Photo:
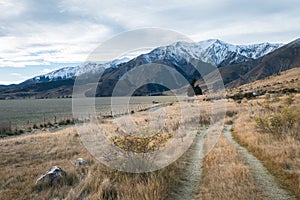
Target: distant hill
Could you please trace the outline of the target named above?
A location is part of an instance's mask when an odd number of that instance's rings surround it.
[[[32,98],[39,98],[37,99],[46,98],[60,98],[71,97],[72,93],[72,89],[74,84],[74,79],[68,79],[64,80],[60,80],[49,82],[39,83],[35,83],[22,86],[4,88],[0,89],[0,99],[13,99]]]

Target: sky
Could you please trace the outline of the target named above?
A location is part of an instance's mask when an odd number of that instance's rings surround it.
[[[282,43],[288,43],[300,37],[300,0],[208,0],[162,0],[84,0],[49,0],[45,1],[37,0],[0,0],[0,84],[6,84],[19,83],[29,78],[66,66],[75,66],[85,61],[90,53],[103,42],[120,33],[141,28],[156,28],[171,29],[187,36],[194,41],[200,41],[215,38],[234,44],[248,44],[265,42]]]

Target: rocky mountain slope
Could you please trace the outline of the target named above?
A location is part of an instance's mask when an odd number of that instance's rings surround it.
[[[265,78],[266,77],[282,72],[295,67],[300,67],[300,39],[298,39],[282,47],[275,51],[255,60],[237,64],[230,65],[220,69],[220,73],[222,74],[223,79],[227,85],[227,87],[231,87],[231,88],[239,86],[248,83]],[[227,82],[224,80],[229,80]]]

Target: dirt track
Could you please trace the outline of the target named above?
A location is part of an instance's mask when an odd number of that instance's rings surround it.
[[[245,162],[250,168],[253,175],[256,183],[261,190],[262,193],[271,200],[279,200],[296,199],[290,195],[286,190],[282,189],[277,181],[274,176],[272,176],[269,172],[257,158],[251,154],[248,150],[237,143],[233,138],[231,133],[231,129],[232,125],[227,125],[223,133],[230,143],[236,148],[239,153],[243,158]]]

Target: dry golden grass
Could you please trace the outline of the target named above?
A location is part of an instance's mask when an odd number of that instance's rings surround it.
[[[27,135],[0,140],[0,199],[51,199],[55,198],[62,199],[123,199],[127,200],[136,199],[166,199],[169,192],[178,186],[178,179],[186,169],[186,162],[181,162],[189,157],[188,151],[179,160],[165,168],[152,173],[132,174],[115,171],[99,163],[87,152],[74,128],[68,128],[54,133],[44,133],[33,135]],[[283,140],[278,140],[267,134],[257,134],[255,121],[250,116],[259,111],[249,106],[251,101],[236,105],[231,100],[228,106],[229,110],[226,115],[232,117],[238,110],[240,114],[234,129],[236,138],[249,149],[284,183],[297,194],[299,194],[299,179],[300,157],[299,142],[292,138],[288,137]],[[244,164],[237,151],[230,145],[226,139],[222,136],[213,150],[204,159],[199,199],[262,199],[263,197],[258,191],[248,166]],[[188,110],[190,115],[183,120],[187,127],[198,122],[202,125],[210,122],[211,103],[195,98],[195,102],[183,102],[184,107],[189,106]],[[180,123],[180,115],[175,111],[179,109],[179,104],[175,103],[165,108],[168,114],[166,119],[154,114],[154,127],[167,133],[177,130]],[[54,165],[59,166],[67,172],[66,181],[54,187],[43,187],[35,185],[36,179]],[[110,136],[117,136],[117,126],[130,127],[128,116],[123,116],[115,120],[101,119],[102,129]],[[139,130],[132,130],[132,135],[141,132],[149,132],[151,118],[146,112],[134,113],[130,120],[138,126]],[[86,159],[89,165],[81,167],[75,167],[74,160],[79,157]],[[192,117],[198,110],[200,101],[201,113],[199,120]],[[182,138],[175,138],[172,142],[181,142]],[[227,118],[226,123],[231,123],[233,119]],[[162,126],[161,121],[165,122]],[[298,100],[294,102],[299,104]]]
[[[254,182],[252,175],[248,166],[244,164],[242,159],[235,148],[231,145],[223,135],[221,135],[216,145],[208,155],[204,158],[203,165],[202,177],[200,189],[199,199],[222,199],[226,200],[237,199],[263,199],[263,197],[258,191]]]
[[[168,167],[153,173],[134,174],[118,172],[110,169],[96,162],[88,153],[81,143],[73,127],[56,133],[45,133],[37,135],[31,135],[8,139],[0,141],[1,160],[0,161],[0,199],[48,199],[56,197],[60,199],[108,199],[112,198],[127,199],[164,199],[168,191],[176,181],[176,178],[184,168],[179,161],[174,163]],[[57,165],[67,172],[67,179],[62,183],[53,187],[40,187],[35,185],[36,179],[54,165]],[[89,166],[75,167],[74,160],[80,156],[88,160]]]
[[[69,190],[70,187],[77,182],[81,175],[75,177],[74,174],[80,171],[80,169],[76,169],[73,163],[74,159],[81,157],[85,157],[89,162],[93,161],[81,145],[77,136],[72,128],[65,129],[66,130],[51,134],[47,133],[43,133],[36,135],[22,136],[15,138],[8,139],[0,141],[0,150],[1,154],[0,167],[1,168],[0,173],[0,199],[43,199],[43,197],[62,194]],[[70,181],[66,186],[61,188],[59,192],[56,187],[50,190],[39,192],[37,187],[35,189],[35,182],[38,177],[52,167],[54,165],[58,165],[69,172],[68,179]]]
[[[81,142],[79,136],[76,132],[75,128],[71,127],[54,133],[42,133],[22,136],[0,140],[0,150],[1,154],[0,167],[0,199],[50,199],[54,198],[63,199],[123,199],[127,200],[136,199],[165,199],[171,189],[176,186],[179,177],[184,170],[186,164],[180,159],[165,168],[152,173],[133,174],[115,171],[97,162],[87,151]],[[34,184],[38,177],[55,165],[59,166],[67,172],[66,180],[59,184],[53,187],[47,186],[41,186]],[[177,122],[175,124],[177,117],[170,107],[170,119],[167,123],[166,131],[176,130]],[[102,120],[101,122],[106,130],[114,132],[115,128],[114,123],[109,120]],[[88,161],[88,165],[81,167],[75,167],[74,160],[80,156]],[[144,113],[138,113],[134,119],[140,125],[145,118]]]
[[[233,128],[234,130],[233,134],[237,141],[249,149],[256,157],[260,159],[272,174],[287,188],[291,191],[300,199],[300,143],[299,139],[300,130],[298,125],[294,126],[288,127],[285,132],[280,133],[280,137],[269,132],[264,131],[258,128],[254,118],[262,115],[276,113],[279,106],[287,108],[286,99],[290,97],[285,95],[281,97],[276,97],[276,100],[268,99],[266,100],[262,98],[256,100],[252,100],[241,105],[242,108],[238,118]],[[294,100],[293,105],[290,105],[291,109],[295,111],[300,109],[300,95],[298,94],[293,96]]]

